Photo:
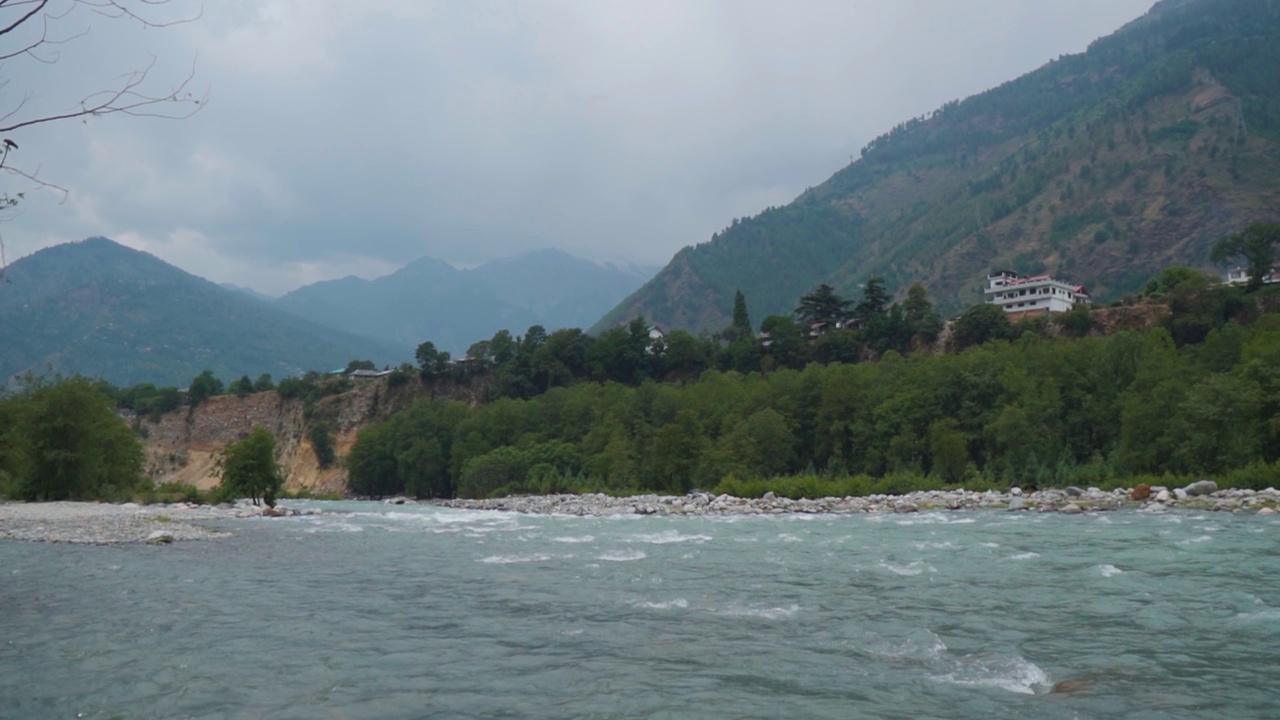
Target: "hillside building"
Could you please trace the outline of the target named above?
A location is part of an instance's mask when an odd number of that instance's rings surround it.
[[[1229,269],[1227,273],[1226,284],[1235,285],[1243,285],[1248,283],[1249,279],[1249,270],[1245,267],[1237,267]],[[1280,282],[1280,266],[1272,268],[1268,274],[1264,275],[1262,280],[1263,284],[1271,284]]]
[[[987,303],[997,305],[1008,314],[1022,316],[1045,313],[1067,312],[1078,304],[1088,304],[1090,300],[1087,290],[1082,286],[1055,279],[1047,274],[1023,277],[1011,271],[1001,270],[988,275],[984,294]]]

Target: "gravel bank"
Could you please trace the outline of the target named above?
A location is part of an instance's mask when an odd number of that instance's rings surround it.
[[[766,494],[765,498],[749,499],[695,492],[685,496],[646,495],[630,497],[613,497],[601,494],[526,496],[479,500],[438,500],[437,505],[461,509],[491,510],[537,514],[559,514],[601,516],[635,514],[646,515],[746,515],[803,513],[811,514],[830,513],[840,514],[886,512],[905,513],[932,510],[994,510],[1075,513],[1128,509],[1157,513],[1179,508],[1201,510],[1273,514],[1280,503],[1280,492],[1272,488],[1265,490],[1219,490],[1198,483],[1183,488],[1143,487],[1106,492],[1095,488],[1067,488],[1024,493],[1016,489],[1007,492],[931,491],[898,496],[874,496],[791,500]]]
[[[0,503],[0,539],[103,545],[108,544],[147,542],[161,544],[185,540],[199,540],[226,537],[228,533],[202,526],[201,521],[220,520],[261,514],[261,508],[238,506],[198,506],[186,504],[140,506],[132,503],[118,504],[71,502],[46,503]]]

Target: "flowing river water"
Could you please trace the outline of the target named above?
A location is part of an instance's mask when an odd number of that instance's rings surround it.
[[[1062,515],[997,512],[696,518],[535,516],[365,503],[293,503],[326,511],[322,515],[219,521],[232,537],[202,542],[101,547],[0,541],[0,718],[1275,718],[1280,715],[1280,531],[1276,518],[1193,512]]]

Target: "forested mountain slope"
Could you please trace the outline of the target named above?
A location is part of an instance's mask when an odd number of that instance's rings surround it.
[[[1103,300],[1133,290],[1162,267],[1177,263],[1208,267],[1209,248],[1220,237],[1255,221],[1275,219],[1280,205],[1280,4],[1271,0],[1163,0],[1143,17],[1091,45],[1086,53],[1063,57],[1009,83],[902,124],[867,145],[859,159],[787,205],[735,222],[708,242],[681,250],[664,270],[596,324],[600,330],[639,315],[671,327],[712,331],[728,325],[735,289],[745,292],[753,318],[792,312],[798,297],[824,281],[851,298],[865,279],[880,274],[900,293],[913,282],[922,282],[945,313],[980,302],[983,277],[991,267],[1061,274],[1084,284]]]
[[[422,258],[389,275],[371,280],[352,277],[316,283],[291,292],[277,301],[278,306],[300,316],[337,329],[373,336],[412,354],[417,345],[428,340],[441,349],[460,355],[473,343],[506,328],[517,334],[538,323],[549,329],[586,326],[648,279],[653,271],[599,264],[555,250],[542,250],[513,258],[491,261],[472,269],[458,269],[438,259]]]
[[[324,328],[279,310],[269,304],[182,271],[146,253],[133,250],[101,237],[44,249],[9,265],[0,293],[0,385],[20,372],[82,374],[123,385],[145,382],[183,387],[205,368],[222,378],[271,373],[278,378],[310,369],[326,370],[342,366],[354,358],[372,358],[380,364],[408,361],[412,353],[399,353],[375,341]]]

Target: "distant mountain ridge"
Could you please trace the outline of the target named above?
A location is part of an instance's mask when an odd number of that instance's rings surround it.
[[[1103,300],[1137,289],[1147,277],[1170,263],[1209,267],[1208,252],[1215,240],[1257,220],[1275,220],[1280,208],[1280,7],[1274,0],[1162,0],[1144,16],[1092,44],[1085,53],[1063,57],[1006,84],[902,124],[867,145],[859,159],[788,204],[732,223],[708,242],[683,249],[652,280],[613,309],[594,328],[599,331],[639,315],[671,327],[712,331],[728,325],[735,290],[744,291],[753,319],[792,312],[798,297],[824,281],[851,298],[866,279],[880,274],[898,293],[914,282],[922,282],[945,313],[979,302],[982,277],[994,266],[1026,272],[1051,272],[1085,284]]]
[[[225,381],[268,372],[278,378],[308,370],[326,370],[343,366],[352,359],[368,358],[387,365],[409,360],[413,356],[378,341],[322,327],[284,312],[263,301],[190,274],[147,254],[99,237],[43,249],[8,265],[0,294],[0,385],[21,372],[81,374],[123,385],[145,382],[183,386],[206,368]]]
[[[517,335],[534,325],[543,325],[548,331],[568,327],[587,327],[649,278],[653,270],[592,262],[550,248],[515,257],[491,261],[471,269],[459,269],[437,258],[421,258],[388,275],[371,280],[351,277],[315,283],[295,290],[276,301],[277,306],[299,316],[333,328],[370,335],[412,353],[419,343],[430,341],[440,349],[460,355],[472,344],[506,328]]]

